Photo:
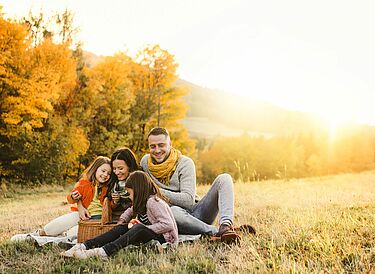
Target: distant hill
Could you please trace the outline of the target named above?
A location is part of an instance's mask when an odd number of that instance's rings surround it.
[[[309,133],[323,130],[328,130],[328,123],[312,113],[285,110],[270,103],[251,97],[235,95],[222,91],[201,87],[187,81],[179,79],[175,82],[177,86],[181,85],[187,87],[191,92],[184,98],[189,106],[187,117],[183,120],[183,124],[187,127],[191,136],[209,137],[218,136],[238,136],[245,133],[249,135],[269,137],[274,136],[288,136],[298,134]],[[375,127],[371,126],[352,123],[341,129],[343,131],[355,131],[360,130],[365,134],[370,134],[375,137]]]
[[[228,136],[239,135],[245,133],[252,135],[262,135],[266,137],[276,135],[286,135],[308,131],[320,125],[321,121],[311,114],[301,112],[285,110],[270,103],[254,98],[230,94],[220,90],[215,90],[199,86],[181,79],[176,82],[177,87],[181,85],[187,87],[191,91],[186,97],[186,101],[189,106],[189,110],[186,118],[183,122],[193,136],[210,136],[217,135]]]
[[[105,57],[106,56],[97,55],[93,53],[87,51],[83,51],[83,57],[85,61],[87,66],[91,68],[92,67],[93,67],[102,61]]]

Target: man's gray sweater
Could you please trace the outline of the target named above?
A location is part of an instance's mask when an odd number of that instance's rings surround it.
[[[145,172],[149,174],[156,184],[160,187],[161,193],[169,199],[171,204],[179,206],[186,209],[191,210],[194,204],[197,197],[196,194],[196,176],[195,165],[192,159],[186,156],[182,155],[179,159],[177,163],[176,169],[170,179],[170,184],[166,185],[162,183],[152,175],[148,167],[147,161],[150,156],[149,154],[145,154],[142,158],[140,163],[141,167]]]

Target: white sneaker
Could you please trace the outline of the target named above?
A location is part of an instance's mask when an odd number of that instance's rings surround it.
[[[76,251],[82,251],[86,250],[86,248],[84,244],[79,243],[79,244],[74,245],[73,247],[68,250],[64,251],[59,254],[65,257],[73,257]]]
[[[84,250],[80,249],[76,250],[73,254],[73,256],[82,259],[86,259],[90,257],[98,257],[104,259],[108,259],[108,257],[104,250],[101,248],[93,248],[95,249]]]
[[[10,240],[11,241],[24,241],[30,239],[31,239],[31,238],[30,234],[17,234],[13,236],[12,236]]]
[[[40,230],[36,230],[36,231],[30,233],[22,234],[17,234],[13,236],[12,236],[10,240],[13,241],[20,241],[31,240],[32,238],[32,236],[40,236],[39,231]]]
[[[33,232],[29,233],[29,235],[34,236],[42,236],[40,234],[40,230],[39,229]]]

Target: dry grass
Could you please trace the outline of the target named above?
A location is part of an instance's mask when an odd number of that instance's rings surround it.
[[[284,182],[280,181],[269,181],[253,183],[236,183],[236,223],[250,223],[257,228],[258,233],[257,237],[245,236],[240,245],[231,247],[217,243],[213,244],[205,240],[190,244],[180,245],[177,250],[171,250],[161,254],[151,250],[141,249],[122,251],[107,262],[94,259],[84,261],[75,259],[67,260],[59,257],[60,247],[56,246],[37,248],[31,243],[11,243],[7,240],[12,234],[32,231],[46,223],[47,221],[68,211],[68,206],[64,205],[65,193],[61,190],[26,195],[21,195],[0,201],[0,216],[3,221],[0,230],[0,272],[71,273],[94,273],[98,272],[113,273],[126,273],[130,272],[143,273],[272,273],[276,272],[283,273],[342,273],[375,272],[375,171],[357,174],[349,174]],[[199,193],[205,193],[207,186],[199,187]]]
[[[2,221],[2,224],[0,228],[0,241],[8,239],[13,235],[19,233],[27,233],[43,226],[48,221],[69,211],[69,207],[66,202],[65,198],[67,193],[62,187],[49,187],[43,186],[39,190],[27,191],[22,191],[21,193],[14,195],[10,198],[2,198],[0,202],[0,217]]]

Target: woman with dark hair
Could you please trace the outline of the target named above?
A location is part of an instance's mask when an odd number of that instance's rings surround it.
[[[111,164],[113,172],[116,176],[112,176],[112,179],[110,183],[110,188],[112,189],[109,195],[112,200],[114,206],[112,210],[112,216],[114,220],[117,220],[120,215],[128,208],[131,206],[131,202],[125,189],[125,182],[131,172],[135,171],[139,169],[135,154],[127,147],[122,148],[118,149],[112,154],[111,160]]]

